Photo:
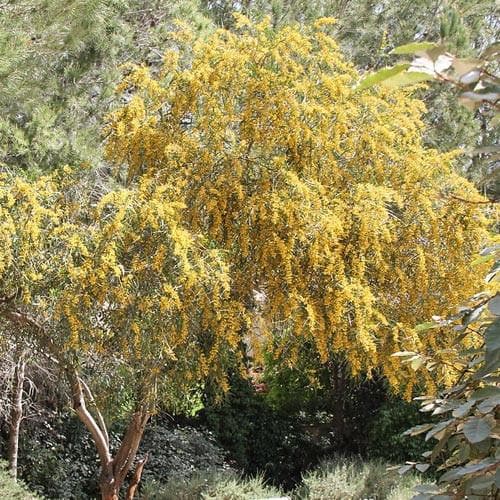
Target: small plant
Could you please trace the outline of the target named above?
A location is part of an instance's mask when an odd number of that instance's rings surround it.
[[[305,475],[301,486],[294,493],[293,500],[351,500],[372,499],[401,500],[411,499],[414,493],[413,488],[418,482],[416,475],[403,477],[393,471],[387,471],[386,464],[380,461],[373,461],[365,462],[355,459],[339,458],[335,460],[324,462],[321,466]]]
[[[36,500],[41,498],[32,493],[27,489],[23,483],[14,481],[9,475],[6,469],[4,462],[0,462],[0,498],[7,500]]]
[[[144,485],[141,498],[145,500],[250,500],[272,498],[283,496],[281,491],[266,484],[262,476],[244,479],[232,472],[210,472],[194,474],[189,480],[173,479],[164,484],[154,481],[147,481]]]

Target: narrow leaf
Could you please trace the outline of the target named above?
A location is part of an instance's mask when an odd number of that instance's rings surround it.
[[[368,88],[387,79],[404,71],[410,67],[410,65],[406,63],[404,64],[400,64],[390,68],[385,68],[378,71],[369,75],[360,81],[356,89],[359,90],[363,90]]]

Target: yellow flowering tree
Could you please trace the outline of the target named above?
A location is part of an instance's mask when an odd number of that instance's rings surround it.
[[[73,407],[95,441],[102,468],[100,483],[103,499],[115,499],[134,459],[146,423],[160,397],[212,376],[225,387],[224,371],[239,353],[242,341],[257,337],[253,354],[266,349],[293,365],[304,343],[313,344],[323,363],[343,355],[353,373],[380,369],[394,386],[413,385],[411,369],[404,377],[392,352],[447,346],[453,333],[418,332],[413,327],[430,314],[444,313],[477,287],[466,265],[484,237],[485,224],[477,205],[462,201],[482,199],[473,187],[450,170],[454,154],[442,154],[422,147],[421,104],[403,90],[353,90],[359,75],[341,56],[334,41],[321,30],[324,19],[304,33],[289,27],[274,32],[266,22],[253,26],[240,17],[238,32],[218,31],[205,40],[193,40],[185,29],[177,33],[161,74],[152,75],[143,67],[132,69],[118,90],[133,92],[127,103],[110,116],[107,128],[107,156],[116,166],[118,187],[105,190],[93,175],[63,169],[34,181],[4,174],[0,179],[0,316],[30,338],[63,369],[71,386]],[[103,397],[90,389],[84,375],[97,359],[117,380],[128,401],[129,424],[118,450],[111,450],[104,418],[99,410]],[[129,499],[140,477],[138,473],[131,484]]]
[[[484,237],[484,221],[476,205],[464,201],[483,199],[468,182],[453,173],[452,163],[456,153],[440,153],[421,145],[423,105],[406,90],[383,88],[358,91],[355,87],[359,77],[354,67],[343,59],[336,44],[321,27],[332,21],[323,19],[304,31],[288,27],[273,31],[266,20],[256,26],[239,16],[236,32],[219,30],[207,39],[193,40],[185,28],[173,34],[173,47],[166,52],[162,73],[153,76],[144,66],[131,69],[118,89],[132,94],[125,105],[109,116],[107,128],[107,158],[115,164],[117,176],[129,184],[144,178],[177,186],[186,205],[185,222],[194,230],[207,234],[213,245],[225,251],[231,264],[231,295],[252,313],[254,324],[267,350],[293,364],[304,342],[313,342],[323,363],[339,352],[347,358],[353,374],[380,368],[393,386],[405,385],[410,392],[415,375],[402,376],[400,360],[390,355],[396,351],[448,345],[451,336],[417,332],[413,327],[429,315],[446,311],[477,288],[468,264]]]
[[[24,333],[61,368],[70,385],[74,410],[90,432],[97,447],[101,465],[100,485],[103,498],[117,499],[122,484],[134,461],[144,428],[158,401],[166,394],[181,390],[211,376],[225,386],[224,367],[239,348],[239,332],[242,328],[241,305],[231,300],[228,270],[219,251],[210,247],[204,238],[189,233],[180,222],[180,206],[169,186],[157,185],[146,178],[130,189],[125,188],[99,194],[66,170],[31,182],[4,174],[0,180],[1,242],[0,249],[1,317],[19,334]],[[117,379],[127,396],[129,423],[118,450],[111,450],[106,423],[101,412],[103,397],[95,397],[84,377],[89,367],[106,367],[106,376]],[[131,499],[140,477],[138,473],[127,493]]]

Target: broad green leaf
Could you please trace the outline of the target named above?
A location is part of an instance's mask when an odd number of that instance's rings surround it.
[[[465,466],[452,469],[441,476],[439,480],[441,482],[453,481],[465,475],[475,473],[487,468],[494,464],[496,462],[492,459],[487,459],[475,464],[469,464]]]
[[[492,386],[487,386],[479,389],[475,391],[472,395],[470,399],[473,401],[478,401],[492,397],[500,396],[500,387]]]
[[[399,46],[392,50],[391,54],[403,55],[404,54],[414,54],[418,53],[425,52],[431,49],[438,48],[439,45],[429,42],[414,42],[416,43],[411,43]]]
[[[468,487],[470,487],[473,491],[478,493],[482,490],[489,488],[493,485],[495,481],[495,477],[492,475],[483,475],[478,477],[474,478],[468,483]]]
[[[451,423],[455,422],[455,419],[449,419],[449,420],[441,422],[437,424],[426,434],[425,441],[427,441],[431,438],[434,437],[449,426]]]
[[[391,88],[396,88],[415,84],[426,81],[433,80],[434,76],[428,73],[416,71],[405,71],[407,72],[400,73],[388,78],[381,82],[382,85]]]
[[[468,441],[473,444],[478,443],[482,441],[488,437],[492,429],[491,423],[485,418],[473,417],[466,421],[463,427],[463,432]]]
[[[400,64],[390,68],[384,68],[374,73],[370,74],[361,81],[356,88],[358,90],[362,90],[366,89],[383,81],[393,76],[403,72],[407,70],[410,66],[410,64],[406,63],[404,64]]]

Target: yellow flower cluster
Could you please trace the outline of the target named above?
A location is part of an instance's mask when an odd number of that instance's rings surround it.
[[[134,89],[134,99],[108,117],[107,157],[130,183],[137,178],[176,187],[179,201],[185,204],[182,221],[194,231],[209,235],[209,246],[222,250],[230,263],[230,295],[243,311],[251,311],[256,290],[263,299],[259,307],[268,337],[267,345],[277,356],[297,352],[302,342],[312,340],[324,362],[335,352],[345,353],[354,373],[380,368],[395,387],[402,383],[399,361],[390,355],[395,351],[450,343],[450,335],[435,330],[418,335],[413,326],[434,314],[443,314],[473,292],[477,285],[468,264],[485,237],[485,221],[476,205],[459,202],[450,192],[465,198],[479,196],[471,185],[451,172],[454,154],[442,154],[422,146],[422,105],[405,90],[382,89],[358,92],[354,89],[358,76],[353,66],[343,59],[334,40],[321,29],[326,20],[304,31],[289,27],[274,32],[265,22],[255,26],[240,16],[236,34],[221,29],[207,39],[194,42],[177,34],[178,48],[167,53],[163,73],[154,77],[143,66],[128,73],[119,89]],[[164,298],[162,309],[168,311],[177,300]],[[225,309],[217,294],[216,309]],[[178,296],[184,310],[190,303]]]

